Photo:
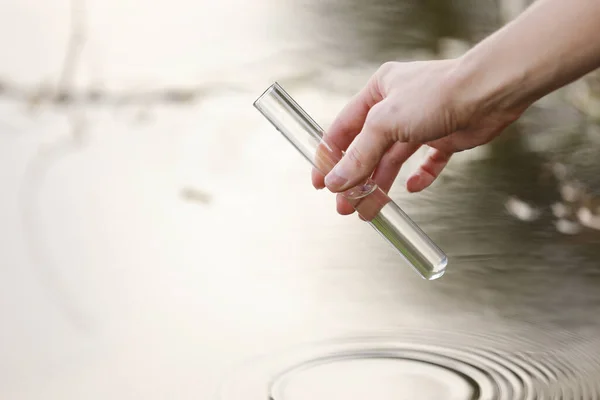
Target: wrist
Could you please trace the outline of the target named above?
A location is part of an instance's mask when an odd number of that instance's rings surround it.
[[[509,63],[493,60],[493,56],[484,48],[475,47],[455,60],[450,77],[452,84],[453,98],[460,125],[465,125],[474,118],[495,117],[505,120],[515,120],[536,100],[529,95],[533,92],[529,87],[531,83],[528,71],[517,62]]]

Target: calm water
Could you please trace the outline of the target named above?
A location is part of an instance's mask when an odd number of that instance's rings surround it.
[[[447,275],[435,282],[422,281],[371,228],[356,218],[335,215],[333,195],[312,190],[307,164],[252,107],[252,102],[271,82],[278,80],[324,127],[384,59],[408,60],[457,54],[518,11],[521,1],[377,1],[370,5],[357,1],[254,1],[198,2],[88,1],[82,9],[85,43],[73,76],[65,85],[78,101],[60,105],[48,97],[62,74],[69,29],[69,2],[6,1],[0,7],[0,43],[7,53],[0,57],[0,178],[4,189],[0,201],[0,315],[3,325],[0,347],[0,396],[12,399],[142,398],[147,399],[400,399],[594,399],[600,397],[597,379],[600,373],[600,236],[598,210],[600,128],[572,105],[583,96],[577,85],[539,103],[494,145],[456,156],[440,181],[424,193],[407,195],[401,186],[417,161],[404,168],[391,195],[449,255]]]

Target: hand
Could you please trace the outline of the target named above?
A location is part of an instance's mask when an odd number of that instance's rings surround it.
[[[492,140],[521,115],[525,107],[514,108],[508,107],[485,96],[478,96],[472,91],[467,79],[462,79],[458,59],[404,63],[392,62],[382,65],[365,86],[343,109],[325,133],[325,139],[346,152],[345,156],[325,178],[315,168],[312,173],[312,184],[319,189],[326,187],[333,192],[339,193],[355,186],[370,177],[387,193],[394,182],[404,162],[423,145],[431,147],[428,157],[406,183],[408,192],[417,192],[427,188],[437,178],[449,161],[453,153],[479,146]],[[351,214],[355,209],[338,193],[337,200],[337,211],[343,215]]]

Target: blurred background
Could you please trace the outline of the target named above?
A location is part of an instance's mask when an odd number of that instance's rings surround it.
[[[540,392],[560,398],[596,399],[600,394],[600,173],[600,79],[594,73],[543,99],[493,144],[456,156],[438,182],[421,194],[407,194],[402,185],[422,154],[407,164],[390,195],[450,256],[447,274],[435,282],[422,281],[372,229],[357,218],[337,216],[332,193],[313,191],[307,164],[251,105],[273,81],[278,81],[324,127],[383,61],[456,57],[521,12],[530,2],[522,0],[223,0],[219,1],[161,0],[5,0],[0,3],[0,377],[0,398],[5,399],[319,399],[323,398],[466,399],[542,398]],[[274,394],[269,384],[285,369],[338,350],[360,354],[365,336],[370,346],[400,346],[414,353],[375,358],[375,364],[332,365],[310,374],[286,376],[287,388]],[[484,347],[487,362],[448,349]],[[440,347],[426,352],[420,346],[433,344]],[[308,350],[289,351],[302,343]],[[344,340],[355,340],[349,351]]]

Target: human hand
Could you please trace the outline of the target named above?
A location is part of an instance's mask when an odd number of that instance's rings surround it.
[[[337,212],[343,215],[352,214],[354,209],[340,193],[361,183],[370,177],[386,193],[390,190],[404,162],[423,145],[428,145],[431,149],[426,159],[406,183],[408,192],[418,192],[428,187],[437,178],[449,161],[453,153],[472,148],[489,142],[520,116],[526,107],[511,107],[501,103],[502,97],[480,96],[471,89],[467,79],[461,73],[458,60],[438,60],[402,63],[393,61],[382,65],[365,86],[342,110],[324,135],[324,140],[345,151],[345,155],[325,178],[317,169],[312,170],[312,184],[319,189],[326,187],[337,194]]]

